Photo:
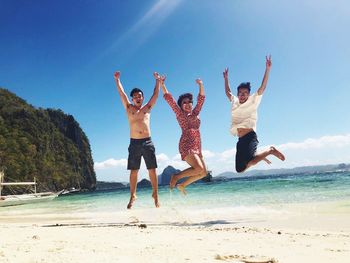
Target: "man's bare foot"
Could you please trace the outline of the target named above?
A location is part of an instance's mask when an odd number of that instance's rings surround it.
[[[278,158],[279,159],[283,161],[285,160],[285,156],[279,151],[274,147],[272,145],[270,148],[271,155],[272,154]]]
[[[177,179],[176,181],[175,175],[172,175],[170,181],[169,186],[171,190],[176,186]]]
[[[127,206],[127,209],[131,209],[132,206],[134,201],[138,198],[136,197],[138,196],[134,195],[130,197],[130,200]]]
[[[157,208],[161,207],[160,206],[158,198],[158,194],[157,193],[153,193],[152,196],[154,200],[155,204],[155,207]]]
[[[271,163],[271,161],[266,158],[262,159],[268,164],[270,165]]]
[[[180,185],[177,185],[177,188],[183,195],[187,195],[187,193],[184,186],[182,184],[178,184]]]

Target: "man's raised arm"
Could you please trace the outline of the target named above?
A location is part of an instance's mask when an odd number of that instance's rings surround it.
[[[114,78],[116,82],[116,87],[117,85],[118,92],[121,98],[123,105],[125,109],[131,104],[124,90],[120,80],[120,72],[118,71],[116,71],[114,75]]]
[[[271,54],[268,58],[266,55],[266,67],[262,83],[260,87],[257,92],[259,94],[257,95],[262,95],[266,88],[269,76],[270,70],[272,65]]]
[[[232,98],[232,95],[229,82],[228,77],[228,68],[224,68],[226,69],[224,70],[223,75],[225,83],[225,93],[229,100],[230,102]]]
[[[145,106],[146,107],[150,110],[154,105],[155,104],[159,94],[161,79],[160,75],[156,72],[154,72],[153,75],[156,81],[156,82],[153,94],[149,101],[148,102]]]

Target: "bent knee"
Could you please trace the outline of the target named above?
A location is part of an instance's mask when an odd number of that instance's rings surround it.
[[[197,174],[198,174],[203,177],[207,174],[207,172],[206,168],[199,166],[195,168]]]

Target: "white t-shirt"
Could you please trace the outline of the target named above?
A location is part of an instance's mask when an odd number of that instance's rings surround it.
[[[257,113],[257,109],[261,101],[262,95],[258,95],[258,93],[253,93],[255,94],[250,95],[246,102],[242,104],[239,101],[238,97],[232,95],[231,100],[232,105],[231,110],[231,119],[232,121],[230,131],[232,135],[237,136],[237,128],[252,128],[256,132]]]

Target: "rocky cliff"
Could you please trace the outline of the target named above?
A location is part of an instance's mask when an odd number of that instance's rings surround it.
[[[35,177],[38,183],[38,190],[51,190],[56,191],[65,188],[67,189],[72,187],[93,190],[96,185],[96,177],[94,169],[89,140],[72,115],[65,114],[62,110],[36,108],[9,91],[5,89],[0,88],[0,167],[5,168],[6,177],[5,180],[9,179],[19,181],[31,181]]]

